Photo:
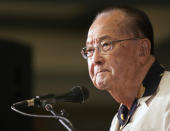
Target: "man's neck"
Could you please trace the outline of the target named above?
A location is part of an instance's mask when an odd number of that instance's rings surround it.
[[[129,83],[129,87],[130,86],[134,86],[134,92],[128,94],[130,94],[129,98],[130,98],[129,100],[127,96],[127,98],[126,103],[122,103],[127,106],[129,110],[131,107],[133,102],[139,93],[140,89],[141,91],[142,86],[142,82],[144,79],[147,73],[154,62],[155,61],[155,57],[151,56],[150,55],[150,59],[149,57],[145,64],[141,65],[141,68],[139,69],[137,74],[139,74],[134,77],[133,85],[131,84],[133,83]]]
[[[147,61],[143,64],[141,64],[137,71],[131,79],[127,82],[126,83],[126,87],[131,87],[127,89],[131,89],[122,93],[124,94],[118,94],[121,96],[116,96],[119,103],[127,106],[128,109],[130,109],[133,103],[133,102],[137,96],[139,92],[142,85],[142,81],[143,81],[146,75],[153,63],[154,63],[155,59],[153,56],[150,56]],[[115,92],[112,92],[112,89],[107,91],[112,95],[113,98],[115,98]]]

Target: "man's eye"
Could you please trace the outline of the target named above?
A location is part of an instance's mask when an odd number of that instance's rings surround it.
[[[86,52],[87,56],[91,56],[93,53],[94,52],[94,48],[87,48]]]
[[[110,42],[106,42],[102,44],[103,47],[111,45],[108,43]]]
[[[89,52],[93,52],[95,50],[92,48],[87,48],[86,52],[88,53]]]
[[[102,49],[107,51],[108,50],[111,48],[111,43],[109,42],[104,42],[100,45],[102,45]]]

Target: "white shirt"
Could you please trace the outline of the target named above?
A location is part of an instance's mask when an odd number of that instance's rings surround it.
[[[124,131],[170,131],[170,72],[166,71],[165,71],[164,75],[163,75],[158,87],[157,91],[152,95],[151,96],[143,97],[139,99],[138,98],[138,103],[137,108],[133,115],[132,116],[130,122],[121,130]],[[111,128],[110,126],[110,131],[120,131],[120,128],[119,121],[116,114],[112,121]]]

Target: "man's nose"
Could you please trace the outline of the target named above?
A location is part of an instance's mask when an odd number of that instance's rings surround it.
[[[97,48],[96,48],[92,57],[92,59],[93,63],[99,65],[104,64],[104,59],[102,55],[101,54],[100,50]]]

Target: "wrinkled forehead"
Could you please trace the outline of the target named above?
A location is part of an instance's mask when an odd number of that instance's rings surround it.
[[[92,25],[89,30],[87,37],[86,44],[90,44],[103,41],[104,40],[111,39],[115,40],[114,39],[116,40],[120,35],[122,31],[120,29],[118,25],[110,24],[109,22],[103,21],[103,23],[100,23],[96,22],[95,25]]]
[[[116,12],[112,14],[108,14],[106,15],[104,14],[98,17],[97,18],[93,23],[90,28],[88,32],[86,43],[86,45],[89,44],[100,41],[106,39],[115,39],[115,40],[119,39],[120,36],[127,35],[127,32],[126,34],[124,30],[125,26],[124,28],[125,19],[125,15],[119,12]]]
[[[99,37],[98,37],[95,39],[94,39],[90,37],[89,36],[86,42],[86,46],[89,46],[96,43],[96,44],[102,42],[103,41],[110,40],[114,39],[110,36],[108,35],[103,35]]]

